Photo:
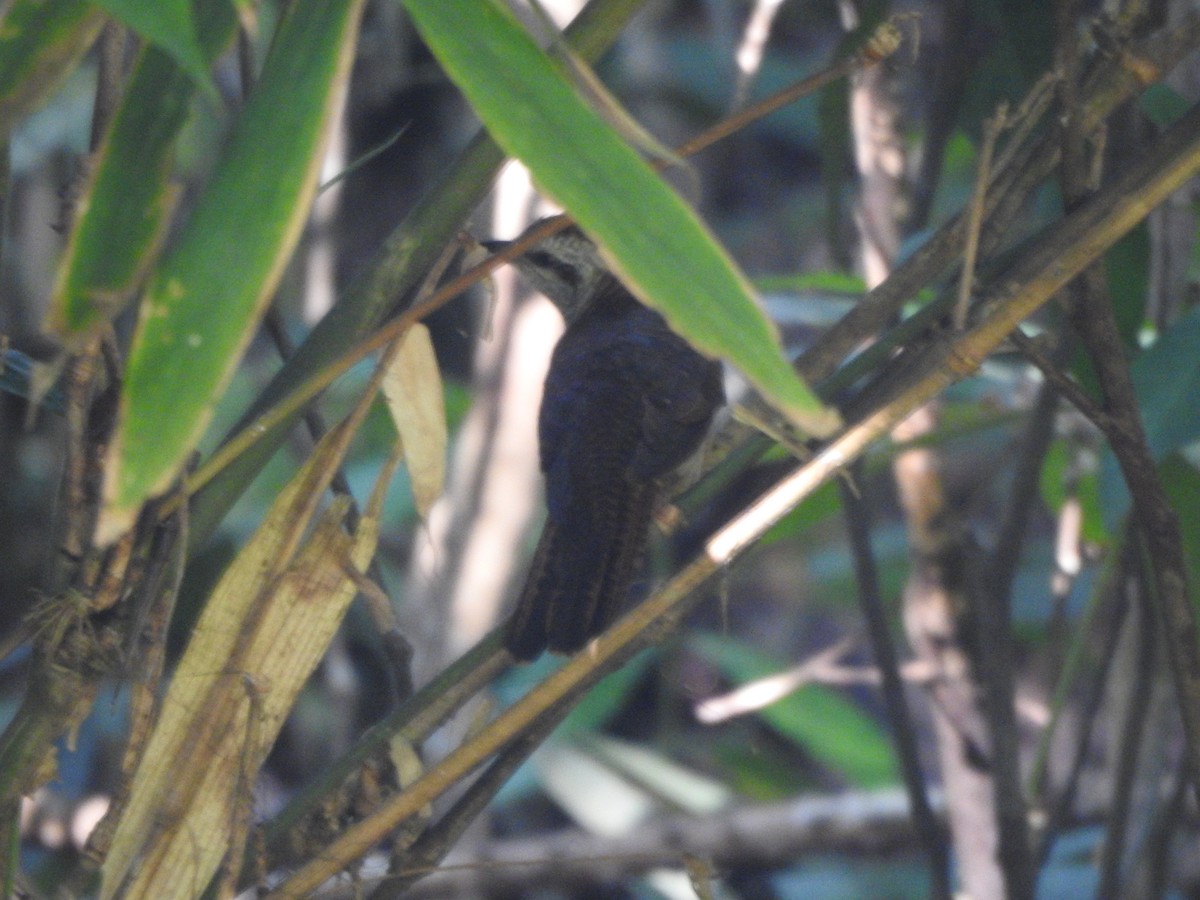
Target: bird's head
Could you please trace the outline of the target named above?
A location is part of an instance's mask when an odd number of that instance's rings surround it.
[[[534,288],[541,292],[557,306],[568,324],[576,320],[595,298],[600,290],[612,277],[605,266],[593,242],[574,224],[544,239],[525,253],[513,260],[515,266]],[[481,244],[491,252],[497,252],[511,245],[515,241],[485,241]],[[530,229],[538,227],[543,220],[539,220]]]

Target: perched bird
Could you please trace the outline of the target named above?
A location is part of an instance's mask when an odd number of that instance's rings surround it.
[[[548,515],[520,600],[506,627],[506,647],[517,659],[530,660],[546,649],[562,653],[575,652],[608,626],[621,611],[648,538],[649,528],[663,482],[699,448],[715,412],[724,400],[720,365],[697,352],[669,328],[661,315],[640,303],[605,267],[593,243],[573,225],[549,237],[513,262],[519,271],[562,312],[567,326],[552,355],[539,416],[540,463],[545,477]],[[487,249],[498,250],[509,242],[484,242]]]

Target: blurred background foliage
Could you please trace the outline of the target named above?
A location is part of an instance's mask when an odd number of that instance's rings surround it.
[[[870,549],[907,693],[921,771],[939,816],[947,807],[928,683],[937,677],[907,648],[901,600],[913,575],[895,441],[876,445],[843,484],[826,483],[715,581],[678,631],[599,683],[500,792],[456,852],[478,869],[416,884],[423,896],[684,897],[704,888],[726,897],[927,897],[941,890],[930,852],[907,818],[901,771],[858,598],[863,586],[846,529],[847,492],[869,513]],[[1137,610],[1149,583],[1129,528],[1130,494],[1100,431],[1069,403],[1036,420],[1045,380],[1017,348],[1007,346],[940,398],[937,425],[914,442],[935,454],[947,508],[979,547],[994,549],[1012,507],[1031,420],[1047,430],[1011,587],[1013,716],[1036,847],[1037,897],[1192,896],[1199,890],[1196,807],[1185,797],[1183,736],[1161,636]],[[1068,66],[1067,44],[1087,59],[1118,55],[1111,43],[1187,27],[1191,43],[1159,83],[1119,107],[1092,146],[1103,185],[1199,96],[1190,4],[947,0],[646,0],[595,69],[612,92],[663,145],[676,146],[745,103],[808,75],[856,47],[864,28],[893,15],[906,40],[878,69],[898,142],[888,213],[898,240],[888,264],[904,261],[972,199],[986,122],[1005,101],[1014,110],[1046,72]],[[253,787],[254,817],[268,820],[387,713],[487,633],[519,587],[537,533],[536,382],[558,327],[540,300],[524,297],[504,272],[428,317],[444,386],[451,464],[447,497],[423,520],[402,468],[385,500],[374,579],[387,593],[412,653],[411,671],[399,671],[383,625],[358,601],[296,704]],[[319,182],[344,176],[319,194],[272,298],[273,320],[252,341],[217,401],[198,451],[206,458],[257,401],[287,354],[376,265],[381,246],[469,143],[477,123],[397,1],[366,2],[343,102],[332,117]],[[25,624],[35,602],[59,590],[63,474],[73,433],[50,401],[31,416],[19,354],[36,356],[74,203],[84,182],[101,49],[92,49],[8,137],[0,333],[9,344],[0,414],[0,636],[0,722],[16,717],[35,661]],[[844,79],[743,129],[692,160],[677,185],[752,280],[793,359],[877,283],[862,263],[868,181],[856,156],[852,84]],[[1200,356],[1194,187],[1180,191],[1105,255],[1105,274],[1153,460],[1179,519],[1194,600],[1200,564]],[[129,678],[109,676],[76,733],[58,740],[57,774],[22,805],[16,862],[44,895],[79,881],[83,840],[120,781],[118,764],[128,729]],[[245,59],[265,59],[281,20],[280,3],[235,4],[254,34],[219,56],[207,82],[201,48],[155,35],[115,3],[100,4],[133,31],[120,65],[126,72],[141,39],[165,48],[197,82],[172,157],[173,222],[163,242],[177,241],[243,111]],[[312,450],[312,436],[298,427],[212,531],[192,543],[167,641],[168,667],[178,658],[214,584]],[[711,532],[793,464],[778,446],[743,471],[652,552],[652,576],[693,555]],[[428,765],[559,665],[550,659],[504,672],[478,703],[421,748]],[[342,467],[350,493],[364,503],[396,436],[382,400],[372,406]],[[989,262],[1015,256],[1070,204],[1054,175],[1031,191]],[[507,190],[500,187],[464,225],[473,235],[510,237],[540,210],[531,194]],[[1067,316],[1051,305],[1030,329],[1089,397],[1099,391],[1094,362],[1079,343],[1057,342]],[[362,363],[332,385],[319,402],[325,420],[336,423],[363,393],[373,367]],[[655,852],[674,841],[673,849],[720,860],[711,874],[664,864]],[[130,310],[113,320],[113,346],[126,348],[137,317]],[[767,23],[761,61],[752,62],[751,22]],[[726,820],[726,840],[690,830],[696,822]],[[504,440],[499,422],[516,408],[526,425]],[[940,281],[907,298],[909,313],[935,297]],[[954,843],[951,879],[972,850]],[[496,504],[512,507],[500,527],[491,520]],[[559,21],[572,10],[543,0]]]

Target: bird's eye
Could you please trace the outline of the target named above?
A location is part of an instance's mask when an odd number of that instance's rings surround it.
[[[533,250],[526,254],[526,258],[534,266],[552,275],[569,286],[574,287],[578,285],[580,276],[576,267],[556,256],[545,251]]]

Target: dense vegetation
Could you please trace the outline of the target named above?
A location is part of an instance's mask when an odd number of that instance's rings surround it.
[[[1200,557],[1200,389],[1192,176],[1200,169],[1200,16],[1185,3],[1027,0],[791,3],[592,0],[577,19],[547,0],[514,16],[500,0],[323,0],[319,2],[14,0],[0,26],[0,136],[5,141],[0,504],[0,870],[7,895],[225,896],[253,884],[304,897],[342,871],[376,894],[560,896],[909,897],[1157,896],[1197,890],[1195,792],[1200,774],[1200,654],[1194,616]],[[513,236],[549,208],[555,201],[598,242],[626,284],[698,348],[727,362],[730,405],[692,479],[662,511],[634,611],[577,657],[512,666],[494,630],[521,584],[542,516],[535,434],[539,384],[560,323],[477,239]]]

